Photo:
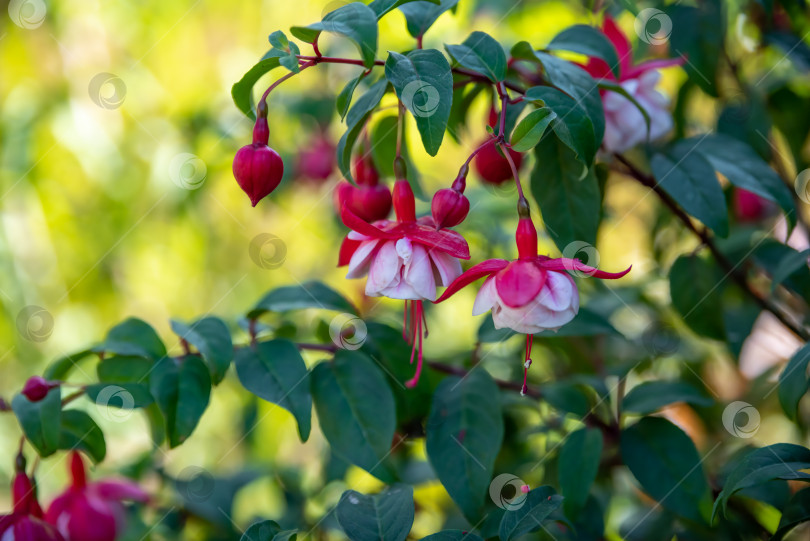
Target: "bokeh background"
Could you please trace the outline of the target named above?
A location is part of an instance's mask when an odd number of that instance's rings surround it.
[[[335,264],[343,230],[334,215],[331,193],[339,174],[324,183],[303,182],[295,173],[296,154],[312,145],[322,128],[333,142],[343,133],[331,100],[359,67],[323,65],[284,83],[270,99],[271,145],[281,153],[288,168],[281,188],[254,209],[233,178],[230,167],[235,150],[249,142],[252,123],[233,106],[229,88],[268,49],[267,35],[274,30],[314,22],[342,3],[317,0],[126,2],[120,1],[62,0],[22,2],[22,26],[2,1],[0,26],[0,397],[11,398],[28,376],[39,373],[47,362],[98,342],[112,325],[131,315],[147,320],[177,352],[168,318],[190,319],[213,312],[233,325],[269,289],[318,277],[347,295],[374,317],[397,319],[400,305],[363,301],[361,282],[347,282]],[[236,381],[227,381],[217,389],[199,428],[185,445],[157,458],[171,475],[183,477],[198,468],[222,476],[254,463],[273,471],[241,491],[230,519],[242,526],[256,515],[282,519],[292,505],[304,505],[307,517],[321,517],[345,487],[340,483],[304,503],[289,501],[281,487],[286,483],[314,484],[326,444],[316,435],[306,446],[299,443],[291,415],[281,409],[250,403]],[[445,14],[426,35],[425,48],[460,42],[475,28],[508,43],[526,40],[539,48],[573,22],[596,22],[595,16],[575,2],[527,1],[461,1],[457,14]],[[666,302],[667,290],[649,238],[654,202],[641,188],[614,177],[598,245],[603,269],[622,269],[633,263],[635,272],[616,285],[650,284],[649,294]],[[460,229],[470,241],[475,260],[494,254],[510,257],[514,198],[510,190],[484,189],[471,178],[470,198],[478,208]],[[473,109],[473,128],[443,146],[437,158],[426,157],[415,139],[411,147],[427,193],[450,184],[463,160],[484,136],[488,104],[482,99]],[[474,293],[466,290],[455,303],[430,310],[431,339],[426,344],[428,356],[469,350],[481,320],[468,317]],[[108,437],[109,454],[102,470],[111,471],[130,465],[151,448],[146,422],[136,414],[125,423],[97,418]],[[416,499],[422,506],[414,531],[425,535],[441,528],[441,505],[449,500],[437,482],[418,489]],[[13,416],[0,416],[0,485],[6,485],[19,435]],[[380,51],[410,47],[401,13],[395,11],[381,21]],[[687,111],[689,131],[706,131],[714,126],[717,105],[706,100]],[[40,465],[44,500],[63,483],[61,457]],[[713,375],[722,390],[744,380],[736,366],[719,352]],[[629,336],[640,336],[648,321],[619,308],[613,320]],[[679,69],[667,70],[661,88],[673,97],[686,77]],[[788,427],[763,425],[762,441],[787,441],[793,438]],[[348,473],[353,489],[374,489],[378,482],[355,468]],[[355,49],[344,41],[324,36],[324,50],[353,56]],[[262,419],[245,445],[241,440],[247,416]],[[305,313],[299,324],[315,328],[322,316]],[[628,13],[618,21],[632,36],[633,18]],[[276,70],[256,86],[261,88],[282,73]],[[546,252],[556,253],[550,240],[542,239]],[[8,508],[5,491],[0,492],[0,509]]]

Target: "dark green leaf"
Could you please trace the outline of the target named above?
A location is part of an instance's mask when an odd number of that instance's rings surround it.
[[[514,150],[521,152],[529,151],[538,144],[545,133],[547,128],[557,117],[556,113],[547,107],[542,107],[531,112],[516,126],[511,138],[511,144]]]
[[[208,368],[198,357],[188,356],[180,359],[165,357],[156,363],[150,378],[150,390],[165,419],[170,447],[174,448],[183,443],[193,432],[209,403],[211,384]]]
[[[549,234],[561,252],[572,242],[580,241],[595,245],[598,227],[601,219],[601,197],[596,175],[576,158],[574,152],[556,138],[546,137],[534,148],[536,163],[531,176],[531,188],[533,196],[538,203]]]
[[[340,294],[321,282],[312,281],[299,285],[282,287],[272,290],[266,294],[248,314],[248,318],[256,318],[267,312],[282,312],[310,308],[316,308],[357,314],[356,308]]]
[[[622,459],[639,482],[644,491],[666,508],[679,515],[700,522],[705,522],[711,505],[711,494],[702,466],[702,461],[692,440],[680,429],[666,419],[654,417],[647,417],[622,432],[621,447]]]
[[[622,404],[624,411],[632,413],[645,414],[653,413],[668,405],[674,403],[683,402],[700,406],[709,406],[715,403],[712,399],[688,383],[676,381],[650,381],[641,384],[633,388],[626,396]]]
[[[143,408],[148,406],[154,402],[154,398],[150,393],[148,385],[146,381],[142,383],[130,383],[124,382],[116,384],[104,383],[92,384],[85,387],[85,391],[89,399],[93,401],[100,407],[112,407],[121,409],[126,411],[135,408]]]
[[[98,363],[96,370],[99,381],[107,383],[124,384],[122,383],[148,384],[149,377],[154,362],[150,359],[141,357],[115,356],[104,359]]]
[[[452,104],[447,130],[450,135],[456,142],[460,142],[462,133],[467,124],[467,119],[471,106],[474,101],[487,87],[483,84],[467,84],[454,88]]]
[[[598,149],[599,143],[596,139],[593,123],[584,107],[559,90],[551,87],[531,87],[526,94],[526,100],[541,101],[556,114],[557,118],[551,124],[555,134],[565,145],[575,151],[581,162],[588,164],[592,163]]]
[[[452,104],[453,92],[453,83],[451,67],[442,53],[434,49],[422,49],[412,51],[405,55],[390,51],[385,67],[386,78],[392,83],[400,100],[415,118],[425,149],[431,156],[435,156],[440,147],[446,130]]]
[[[810,475],[799,470],[810,469],[810,449],[794,444],[780,443],[754,450],[743,459],[728,476],[721,492],[716,499],[712,513],[712,521],[720,507],[725,514],[728,499],[741,490],[759,485],[775,479],[810,481]]]
[[[778,266],[773,274],[771,282],[771,292],[775,291],[778,286],[787,280],[787,279],[801,270],[806,275],[808,275],[808,258],[810,258],[810,250],[805,250],[801,252],[795,251],[790,252],[780,261]]]
[[[795,420],[797,415],[798,404],[807,391],[810,384],[810,379],[808,379],[807,369],[810,362],[810,345],[805,345],[794,354],[781,373],[779,377],[779,385],[778,392],[780,403],[784,411],[790,419]]]
[[[500,523],[499,534],[501,541],[508,541],[538,530],[542,527],[544,521],[548,519],[552,512],[559,508],[563,501],[562,496],[556,494],[550,486],[541,486],[529,492],[525,502],[521,507],[513,510],[506,510]]]
[[[79,352],[64,356],[52,362],[46,369],[43,376],[46,380],[65,380],[76,365],[81,361],[95,353],[92,349],[87,349]]]
[[[582,386],[569,382],[554,382],[543,385],[543,399],[549,403],[552,407],[562,412],[571,413],[580,418],[585,417],[592,409],[588,395]]]
[[[245,115],[252,119],[256,118],[253,109],[253,100],[252,95],[253,87],[260,78],[271,70],[280,66],[280,62],[279,58],[285,55],[285,52],[274,49],[266,54],[264,58],[251,68],[238,82],[233,85],[231,92],[234,103]]]
[[[399,8],[404,14],[406,19],[408,32],[414,37],[422,36],[435,22],[442,13],[455,7],[459,0],[441,0],[439,5],[429,1],[419,1],[407,3]]]
[[[636,23],[641,25],[648,43],[654,44],[663,43],[669,38],[669,49],[672,56],[684,56],[689,60],[682,66],[692,80],[704,91],[712,96],[718,96],[717,75],[723,48],[725,29],[725,19],[721,2],[714,0],[699,3],[699,7],[674,4],[668,7],[665,14],[659,15],[646,21],[639,19]],[[671,30],[671,35],[659,35],[667,30]]]
[[[719,340],[725,340],[725,330],[723,320],[722,286],[725,278],[720,269],[712,262],[695,255],[685,255],[678,258],[670,269],[670,293],[673,306],[682,317],[685,323],[698,334]]]
[[[449,494],[468,518],[477,517],[483,506],[493,472],[494,462],[502,443],[504,431],[498,388],[485,369],[472,370],[465,378],[451,377],[445,378],[436,389],[426,427],[426,441],[427,455],[434,470]]]
[[[349,110],[346,119],[347,130],[341,138],[337,147],[338,166],[346,179],[353,179],[351,171],[351,155],[355,143],[373,110],[378,106],[388,88],[388,83],[387,79],[381,79],[369,88],[367,92],[361,96]]]
[[[375,495],[365,495],[352,490],[344,492],[336,508],[336,513],[338,521],[351,541],[404,541],[410,532],[415,513],[412,487],[400,484],[396,484],[385,491]]]
[[[313,25],[313,27],[308,27],[294,26],[289,29],[293,35],[293,36],[307,43],[314,43],[318,38],[322,30],[315,27],[317,25]]]
[[[93,348],[93,351],[108,354],[145,357],[154,360],[156,360],[167,354],[165,346],[156,332],[148,323],[136,318],[130,318],[110,329],[104,341]]]
[[[600,58],[606,62],[618,79],[619,75],[619,59],[615,48],[603,32],[593,27],[581,24],[568,27],[553,38],[546,48],[550,50],[561,50],[570,51],[593,57]]]
[[[220,383],[226,374],[233,356],[233,344],[230,332],[226,324],[220,318],[208,316],[198,320],[189,325],[177,320],[171,320],[171,328],[178,336],[197,348],[208,366],[214,385]]]
[[[495,82],[501,82],[506,78],[507,62],[506,56],[502,47],[495,39],[483,32],[475,31],[460,45],[445,45],[446,49],[452,58],[461,66],[481,74]]]
[[[445,530],[429,535],[421,539],[420,541],[483,541],[483,539],[477,535],[463,530]]]
[[[326,15],[321,22],[304,27],[292,27],[291,32],[298,38],[309,43],[314,42],[322,31],[338,34],[349,39],[356,45],[366,67],[370,69],[374,65],[377,48],[378,29],[377,24],[377,16],[374,11],[364,4],[358,2],[354,2],[342,6]]]
[[[295,344],[286,340],[277,339],[258,343],[253,347],[244,347],[237,351],[235,362],[238,377],[243,386],[249,391],[259,397],[282,407],[294,415],[298,424],[299,434],[303,442],[308,439],[311,427],[312,398],[310,394],[307,368]]]
[[[392,10],[404,4],[416,1],[417,0],[375,0],[367,6],[374,11],[378,19],[379,19]],[[439,5],[439,0],[422,0],[422,1],[435,4]]]
[[[80,450],[84,452],[96,463],[103,461],[106,455],[106,445],[103,432],[89,415],[82,411],[76,410],[64,410],[61,417],[61,429],[59,441],[59,449],[66,450]]]
[[[61,428],[61,390],[57,387],[49,391],[45,398],[38,402],[30,402],[22,393],[13,397],[11,405],[25,436],[41,457],[47,457],[54,453],[59,447]]]
[[[794,494],[783,511],[777,530],[770,541],[780,541],[791,530],[802,523],[810,521],[810,489],[804,489]]]
[[[729,230],[728,213],[723,192],[712,166],[700,153],[693,152],[681,145],[676,145],[664,152],[655,154],[652,159],[651,166],[659,186],[665,191],[688,213],[701,221],[721,237],[727,237]]]
[[[243,534],[240,541],[295,541],[297,536],[295,530],[282,530],[280,526],[275,522],[271,520],[267,520],[252,524]]]
[[[574,518],[578,516],[583,509],[588,498],[591,486],[596,478],[600,462],[603,445],[603,439],[601,431],[595,428],[583,428],[568,435],[560,450],[558,473],[561,492],[565,499],[564,506],[567,516]]]
[[[336,100],[336,105],[337,111],[341,118],[343,120],[348,112],[355,91],[360,82],[369,74],[365,71],[353,79],[342,89]]]
[[[361,467],[385,482],[393,482],[395,477],[388,459],[395,430],[396,418],[394,399],[385,378],[373,361],[358,351],[339,350],[332,361],[320,363],[312,370],[311,379],[312,393],[321,428],[335,454],[347,461]]]

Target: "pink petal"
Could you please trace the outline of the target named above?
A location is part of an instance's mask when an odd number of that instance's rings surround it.
[[[557,312],[565,310],[574,305],[574,298],[578,296],[578,290],[572,278],[568,275],[564,273],[551,271],[547,273],[547,282],[534,301],[551,310]]]
[[[107,480],[94,483],[91,486],[99,497],[106,500],[147,502],[150,496],[140,486],[133,482],[122,480]]]
[[[398,279],[401,266],[401,262],[396,250],[396,242],[384,242],[372,260],[368,276],[366,287],[366,294],[372,296],[379,296],[380,292],[387,287],[395,285],[394,281]]]
[[[496,290],[494,277],[489,277],[478,291],[473,307],[472,314],[474,316],[480,315],[490,310],[494,305],[498,299]]]
[[[436,302],[437,303],[442,302],[464,287],[484,276],[488,275],[501,270],[509,264],[506,260],[498,259],[491,259],[475,265],[455,279]]]
[[[546,281],[546,273],[532,260],[515,260],[497,274],[495,281],[498,295],[505,305],[515,308],[524,306],[533,300],[541,290]]]
[[[374,240],[370,241],[365,241],[361,243],[352,256],[348,264],[347,279],[359,278],[363,276],[368,272],[370,263],[373,257],[374,251],[380,242],[379,240]]]
[[[411,285],[416,292],[423,298],[431,301],[436,299],[436,286],[430,257],[424,247],[418,244],[413,244],[413,254],[411,260],[405,267],[403,273],[403,277],[404,281]]]
[[[392,228],[391,233],[396,233],[402,236],[407,235],[411,240],[419,243],[436,250],[445,252],[458,258],[467,260],[470,259],[469,247],[465,239],[458,232],[448,229],[437,230],[433,227],[428,226],[416,223],[405,223]]]
[[[457,258],[443,252],[435,251],[431,251],[429,254],[436,270],[438,285],[447,286],[451,284],[453,280],[460,276],[462,272],[461,263]]]

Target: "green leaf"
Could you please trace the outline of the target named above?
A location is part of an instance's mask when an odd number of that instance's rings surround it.
[[[596,140],[593,123],[584,107],[559,90],[551,87],[531,87],[526,94],[526,100],[541,101],[550,109],[555,112],[557,117],[551,124],[555,134],[565,145],[574,150],[581,161],[586,164],[592,163],[597,151],[600,142]]]
[[[364,469],[384,482],[390,483],[396,479],[389,459],[396,423],[395,402],[384,376],[374,362],[358,351],[339,350],[335,355],[334,361],[320,363],[312,370],[311,379],[312,393],[321,428],[332,449],[337,456]]]
[[[367,6],[374,11],[378,19],[382,18],[386,14],[396,8],[404,4],[416,1],[417,0],[375,0]],[[439,5],[439,0],[422,0],[426,2]]]
[[[125,383],[148,384],[149,376],[154,364],[153,360],[140,357],[116,356],[107,358],[98,363],[96,370],[99,381],[107,383],[112,383],[121,384]]]
[[[670,404],[681,402],[707,407],[714,403],[713,399],[686,382],[672,381],[648,381],[634,387],[625,397],[622,404],[625,412],[643,414],[653,413]]]
[[[507,60],[502,46],[495,39],[483,32],[475,31],[460,45],[444,45],[452,58],[461,66],[481,74],[488,78],[493,82],[505,81],[507,68]]]
[[[439,4],[435,6],[435,2],[423,1],[411,2],[403,5],[399,8],[405,16],[407,25],[408,32],[414,37],[423,36],[426,32],[444,12],[454,8],[459,0],[442,0]]]
[[[781,259],[772,276],[771,283],[771,292],[775,291],[777,287],[799,271],[801,270],[805,276],[810,275],[808,272],[808,258],[810,258],[810,249],[799,252],[794,250],[789,252]]]
[[[297,536],[295,530],[282,530],[280,526],[275,522],[271,520],[264,520],[266,521],[257,522],[251,525],[243,534],[240,541],[295,541]]]
[[[718,171],[722,174],[735,186],[747,190],[775,203],[783,210],[791,228],[796,222],[796,210],[790,190],[775,171],[765,163],[749,145],[727,135],[716,134],[688,139],[678,143],[684,147],[696,150]]]
[[[25,436],[41,457],[47,457],[54,453],[59,447],[61,428],[61,390],[57,387],[49,391],[45,398],[38,402],[31,402],[22,393],[13,397],[11,405]]]
[[[385,65],[385,76],[392,84],[400,100],[415,118],[425,149],[432,156],[436,155],[440,147],[446,130],[452,104],[453,92],[453,83],[451,67],[442,53],[434,49],[422,49],[412,51],[405,55],[391,51]]]
[[[601,431],[595,428],[583,428],[568,435],[560,450],[558,471],[560,491],[565,498],[564,503],[566,515],[575,519],[582,511],[588,498],[591,486],[596,478],[599,467],[603,444],[603,439]]]
[[[285,54],[279,58],[279,64],[294,73],[300,73],[300,67],[297,55],[300,55],[300,50],[294,42],[289,43],[289,50],[285,52]]]
[[[461,141],[462,132],[466,132],[467,118],[472,104],[479,95],[486,89],[488,85],[480,84],[468,84],[454,87],[452,105],[447,130],[453,139],[457,142]]]
[[[680,257],[675,261],[670,270],[670,293],[673,306],[690,328],[700,335],[719,340],[725,340],[725,329],[723,318],[722,286],[725,278],[722,272],[713,262],[695,255],[685,255]]]
[[[421,539],[420,541],[483,541],[483,539],[477,535],[463,530],[445,530],[429,535]]]
[[[403,541],[407,538],[414,520],[414,512],[413,487],[401,484],[397,484],[376,495],[365,495],[352,490],[344,492],[336,508],[337,519],[346,534],[351,541]]]
[[[759,485],[776,479],[795,480],[810,482],[810,475],[799,470],[810,469],[810,449],[798,445],[786,443],[779,443],[754,450],[743,458],[727,478],[722,490],[716,499],[712,513],[712,521],[720,507],[725,515],[728,499],[741,490]]]
[[[787,415],[791,420],[795,420],[797,416],[798,405],[801,399],[807,392],[810,385],[810,379],[808,379],[807,369],[810,362],[810,345],[805,345],[794,354],[781,373],[779,377],[779,384],[778,393],[781,406]]]
[[[349,110],[345,120],[348,129],[341,138],[337,147],[338,166],[345,178],[352,180],[351,165],[351,156],[354,145],[372,112],[379,104],[388,89],[388,83],[387,79],[381,79],[371,86],[366,93],[361,96]]]
[[[214,385],[220,383],[225,376],[233,356],[233,344],[230,332],[226,324],[220,318],[208,316],[200,319],[189,325],[177,320],[171,320],[171,328],[177,335],[195,347],[199,351],[208,367]]]
[[[289,48],[290,43],[287,37],[283,31],[279,30],[270,33],[268,40],[272,47],[284,51]]]
[[[499,530],[500,541],[508,541],[538,530],[543,526],[543,522],[548,519],[552,512],[559,508],[563,501],[562,496],[556,494],[550,486],[541,486],[529,492],[525,502],[521,507],[513,510],[507,510],[502,517]]]
[[[601,218],[601,197],[598,182],[593,170],[586,167],[576,158],[573,151],[557,139],[546,137],[534,149],[536,164],[531,175],[531,191],[540,208],[548,233],[559,249],[563,252],[569,244],[575,241],[581,241],[595,245],[598,228]]]
[[[390,114],[376,120],[370,134],[370,142],[372,158],[375,166],[381,177],[394,177],[393,165],[396,155],[398,118],[396,114]],[[428,200],[421,185],[421,180],[418,169],[414,164],[410,156],[410,151],[408,145],[408,128],[406,123],[402,130],[403,136],[401,154],[407,165],[406,176],[412,188],[417,199]]]
[[[621,442],[621,452],[623,460],[638,481],[645,492],[667,509],[681,516],[700,522],[705,522],[711,501],[711,493],[702,466],[702,461],[692,440],[679,428],[666,419],[654,417],[645,417],[636,424],[622,431]]]
[[[250,118],[255,120],[255,113],[253,109],[253,102],[252,91],[256,83],[263,75],[280,66],[280,58],[286,54],[274,48],[266,54],[264,58],[251,68],[238,82],[233,85],[231,92],[233,100],[238,109]]]
[[[257,343],[254,347],[245,347],[238,350],[235,361],[237,376],[245,389],[265,400],[280,406],[294,415],[298,424],[298,430],[302,441],[307,441],[311,428],[312,398],[310,394],[307,368],[295,344],[286,340],[279,339]]]
[[[673,198],[685,211],[699,220],[721,237],[727,237],[729,232],[728,213],[723,192],[712,166],[698,153],[689,151],[681,145],[676,145],[664,152],[655,154],[652,159],[651,166],[659,186]]]
[[[165,419],[167,434],[171,448],[179,446],[191,435],[208,406],[211,388],[211,383],[208,367],[198,358],[191,355],[180,359],[165,357],[156,363],[150,378],[150,390]]]
[[[321,282],[311,281],[300,285],[282,287],[272,290],[266,294],[248,314],[248,318],[255,319],[267,312],[283,312],[311,308],[316,308],[357,314],[356,308],[340,294]]]
[[[136,318],[130,318],[110,329],[104,341],[93,348],[93,352],[103,352],[107,354],[112,354],[130,356],[137,356],[156,360],[167,354],[165,346],[156,332],[148,323]]]
[[[532,149],[538,144],[545,133],[548,127],[557,117],[556,113],[547,107],[542,107],[531,112],[516,126],[511,138],[511,144],[514,150],[520,152],[524,152]]]
[[[780,541],[791,530],[802,523],[810,521],[810,489],[804,489],[794,494],[783,511],[777,530],[771,538],[771,541]]]
[[[100,407],[112,407],[124,410],[130,410],[134,408],[143,408],[148,406],[154,402],[154,398],[151,394],[147,383],[127,383],[123,382],[116,384],[104,383],[92,384],[85,387],[85,392],[89,399],[93,401]]]
[[[47,380],[65,380],[71,372],[74,367],[81,361],[90,356],[96,354],[92,349],[88,349],[82,351],[67,355],[56,360],[49,364],[42,376]]]
[[[61,417],[61,428],[59,440],[59,449],[66,450],[82,450],[96,463],[102,462],[106,455],[106,445],[103,432],[89,415],[82,411],[76,410],[64,410]]]
[[[337,111],[342,120],[346,117],[355,91],[360,82],[370,73],[365,71],[353,79],[342,89],[336,100],[336,105]]]
[[[581,24],[568,27],[553,38],[546,48],[550,50],[562,50],[574,52],[593,57],[599,58],[606,62],[618,79],[620,69],[618,56],[615,48],[603,32],[593,27]]]
[[[316,40],[320,32],[324,31],[343,36],[351,40],[356,46],[366,67],[370,68],[374,66],[377,49],[378,30],[376,13],[366,5],[358,2],[353,2],[340,7],[326,15],[321,22],[304,27],[294,27],[290,29],[293,35],[304,41],[311,43]]]
[[[647,40],[651,43],[661,43],[668,38],[670,54],[674,57],[683,56],[689,59],[683,66],[691,81],[695,83],[705,92],[714,97],[719,95],[717,79],[720,60],[723,56],[723,49],[725,29],[725,17],[721,1],[714,0],[699,3],[699,7],[673,4],[667,8],[663,17],[656,17],[655,21],[651,19],[645,25],[643,20],[637,21],[645,32],[653,32]],[[663,30],[662,20],[666,21],[666,28],[671,30],[671,35],[657,38],[656,31]]]
[[[502,444],[504,427],[497,386],[485,369],[472,370],[465,378],[451,377],[445,378],[436,389],[426,427],[426,446],[428,458],[437,476],[455,502],[469,519],[478,516],[483,506],[493,472],[494,462]]]

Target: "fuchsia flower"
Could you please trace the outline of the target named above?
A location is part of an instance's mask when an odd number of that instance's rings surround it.
[[[0,541],[65,541],[56,528],[44,520],[42,510],[37,500],[34,488],[30,479],[23,471],[16,473],[12,486],[13,504],[13,513],[6,515],[0,515]]]
[[[573,319],[579,311],[579,294],[575,282],[565,271],[579,271],[602,279],[616,279],[628,274],[630,268],[618,273],[608,273],[586,265],[575,259],[540,256],[537,251],[537,232],[528,213],[528,205],[524,203],[516,234],[519,258],[513,261],[494,259],[485,261],[474,266],[457,278],[436,302],[442,302],[464,287],[484,276],[488,277],[476,298],[472,315],[479,315],[491,309],[494,324],[496,328],[508,328],[527,335],[523,392],[526,392],[526,375],[531,362],[532,334],[545,330],[556,330]]]
[[[430,216],[416,218],[414,195],[407,181],[398,179],[394,185],[393,201],[396,217],[396,221],[382,220],[370,224],[362,220],[345,205],[341,208],[341,217],[344,224],[352,230],[347,236],[341,248],[338,266],[348,265],[347,278],[360,278],[367,275],[366,294],[405,300],[405,316],[406,328],[403,333],[413,344],[411,363],[418,345],[419,354],[415,377],[406,383],[412,388],[418,381],[422,367],[422,333],[427,334],[422,300],[436,300],[436,287],[447,286],[461,274],[460,259],[470,259],[469,247],[463,237],[458,233],[449,229],[438,227],[434,218]],[[410,300],[411,306],[410,323],[408,319],[408,304]]]
[[[614,46],[619,58],[619,76],[617,80],[607,63],[599,58],[591,58],[583,68],[596,79],[604,79],[616,82],[645,109],[650,118],[649,135],[645,118],[634,104],[624,96],[616,92],[602,91],[602,97],[606,123],[603,144],[603,149],[610,153],[623,152],[646,140],[648,136],[650,140],[658,139],[670,131],[673,125],[672,115],[669,110],[669,99],[655,89],[660,77],[660,68],[683,64],[684,58],[653,60],[634,65],[632,58],[632,48],[627,38],[611,18],[607,16],[601,30]]]
[[[66,541],[115,541],[116,537],[122,532],[125,525],[125,510],[121,502],[125,500],[144,502],[148,499],[148,495],[134,483],[126,481],[109,481],[87,482],[86,470],[83,460],[78,452],[72,452],[70,460],[70,469],[72,476],[72,485],[52,502],[46,513],[47,521],[56,526]]]

